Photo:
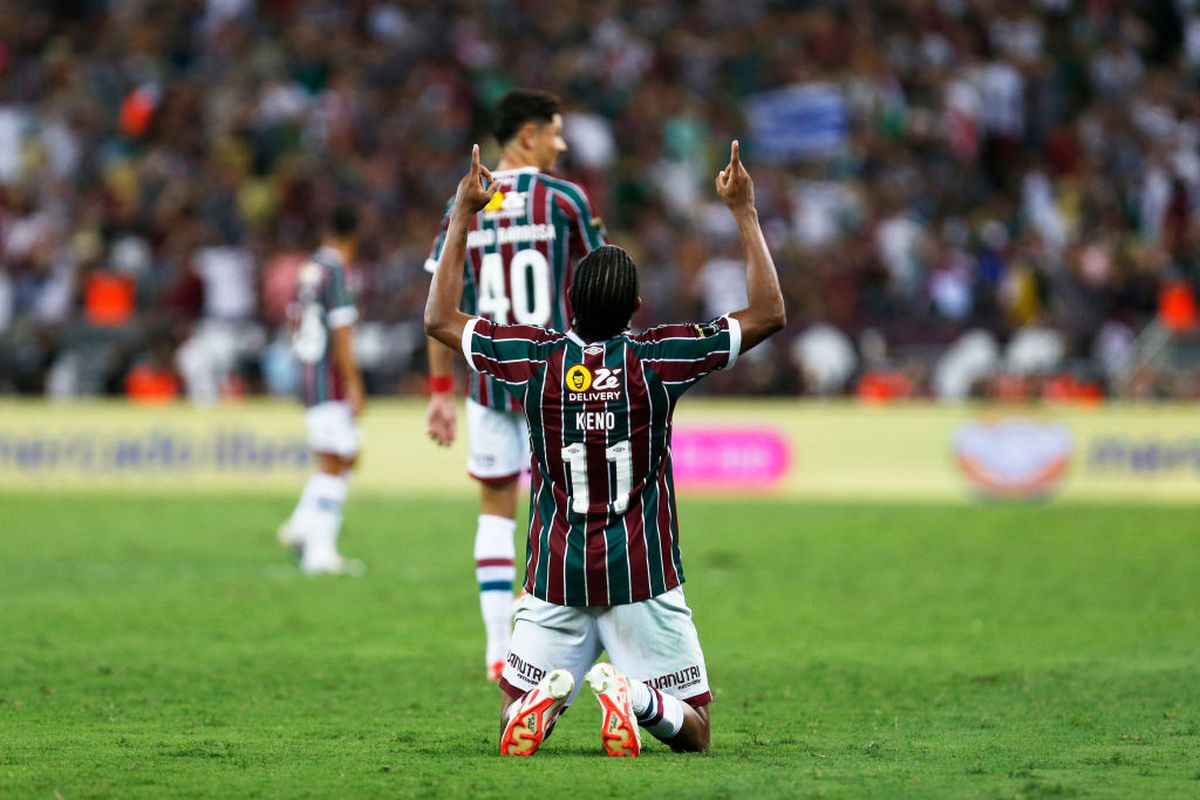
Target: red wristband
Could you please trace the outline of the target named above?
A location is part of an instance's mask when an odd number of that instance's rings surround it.
[[[429,379],[429,386],[431,393],[437,394],[452,393],[454,388],[454,381],[452,373],[445,375],[431,375]]]

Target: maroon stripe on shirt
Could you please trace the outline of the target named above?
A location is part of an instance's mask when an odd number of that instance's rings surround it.
[[[588,605],[609,605],[608,588],[607,540],[605,532],[609,515],[609,472],[606,454],[607,442],[606,430],[583,431],[587,464],[589,507],[585,524],[585,571],[587,583]],[[594,377],[605,363],[605,348],[601,345],[598,352],[589,355],[585,347],[583,362]],[[571,406],[589,412],[603,412],[608,405],[601,400]]]
[[[694,340],[697,338],[697,326],[693,324],[666,324],[649,329],[639,334],[631,335],[630,339],[636,342],[648,343],[657,342],[671,338],[682,338]],[[727,329],[727,323],[719,323],[722,330]]]
[[[632,597],[650,596],[649,570],[645,537],[644,504],[643,498],[649,471],[651,426],[649,396],[646,387],[644,373],[632,347],[626,346],[625,351],[625,362],[629,427],[632,457],[632,471],[635,481],[631,492],[633,499],[625,516],[627,532],[627,552],[630,571],[630,591]]]
[[[467,248],[467,261],[473,277],[473,284],[475,288],[475,307],[472,311],[479,312],[478,308],[482,267],[482,248]],[[478,403],[488,407],[490,399],[490,379],[485,375],[472,372],[471,379],[474,383],[472,387],[473,393]],[[481,226],[481,215],[477,214],[472,217],[469,226],[469,231],[479,230]]]
[[[672,500],[667,481],[667,476],[670,469],[670,448],[668,443],[667,452],[664,458],[664,467],[658,476],[658,492],[659,496],[658,517],[658,524],[659,546],[663,565],[664,585],[664,590],[669,590],[680,584],[674,565],[672,549],[672,528],[671,523],[674,517],[672,506]],[[668,429],[668,442],[670,434]]]
[[[547,560],[547,578],[546,601],[552,603],[565,604],[564,582],[567,537],[570,529],[568,518],[570,500],[565,489],[570,485],[566,465],[562,457],[563,437],[563,378],[566,349],[564,346],[551,355],[546,364],[543,408],[547,410],[544,422],[544,436],[547,474],[553,479],[551,485],[556,511],[549,538],[549,551],[543,555]]]
[[[723,351],[707,356],[699,361],[686,361],[655,359],[646,359],[645,363],[664,381],[669,382],[685,381],[709,372],[723,368],[728,363],[729,353]]]
[[[552,293],[551,319],[547,321],[547,327],[560,327],[555,324],[554,309],[557,308],[561,314],[562,327],[565,328],[570,318],[567,308],[566,287],[570,285],[573,261],[568,258],[565,265],[556,264],[553,255],[555,242],[550,240],[535,242],[534,247],[544,256],[549,267],[549,289]],[[551,225],[553,221],[552,198],[550,191],[542,180],[535,180],[532,184],[532,192],[530,206],[531,223]],[[561,283],[557,280],[561,271]]]
[[[330,387],[330,400],[337,401],[342,401],[345,397],[345,389],[341,371],[335,365],[336,358],[331,354],[328,370],[329,383]]]
[[[575,258],[582,258],[588,251],[588,241],[586,233],[586,225],[590,224],[590,220],[585,219],[585,211],[575,203],[574,199],[562,192],[555,191],[555,195],[559,198],[559,205],[572,222],[570,233],[570,251]]]
[[[643,726],[652,726],[661,721],[664,715],[664,700],[662,694],[657,688],[647,685],[647,687],[654,696],[656,709],[655,713],[648,719],[644,721],[638,720]]]
[[[507,323],[512,324],[518,323],[514,313],[514,299],[511,265],[517,249],[516,245],[509,243],[500,245],[496,248],[501,257],[501,268],[505,290],[505,296],[509,302],[509,307]],[[504,411],[515,411],[518,407],[513,397],[508,391],[504,391],[500,385],[492,382],[490,388],[499,393]],[[518,219],[514,217],[497,220],[497,237],[500,229],[511,228]],[[506,185],[502,191],[512,191],[515,187],[517,180],[516,175],[501,179]]]
[[[536,502],[543,488],[541,469],[535,467],[531,471],[531,508],[529,533],[527,547],[525,591],[530,594],[534,594],[534,583],[540,550],[540,539],[543,529],[539,504]]]

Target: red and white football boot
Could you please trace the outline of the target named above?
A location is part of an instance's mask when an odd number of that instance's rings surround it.
[[[587,672],[586,679],[596,696],[602,711],[601,743],[607,754],[614,757],[637,757],[640,752],[640,734],[638,722],[631,705],[628,679],[609,663],[597,663]]]
[[[574,681],[570,672],[564,669],[557,669],[550,672],[531,690],[515,703],[500,739],[500,751],[502,755],[529,756],[536,752],[548,734],[554,722],[574,688]]]

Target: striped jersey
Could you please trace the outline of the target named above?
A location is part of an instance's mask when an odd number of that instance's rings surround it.
[[[565,330],[572,318],[566,293],[574,266],[585,254],[604,244],[602,223],[592,212],[586,193],[576,184],[541,173],[534,167],[492,173],[500,187],[487,207],[473,217],[468,234],[461,310],[497,323],[533,325]],[[488,375],[472,373],[467,396],[485,407],[506,411],[517,410],[519,401]],[[424,267],[434,273],[449,224],[452,201],[446,208],[441,227]]]
[[[330,330],[356,323],[358,315],[354,297],[346,282],[345,265],[339,252],[331,247],[322,247],[303,263],[298,272],[295,298],[289,309],[293,350],[300,365],[299,396],[306,407],[344,399],[345,393],[341,374],[334,361]]]
[[[680,555],[671,459],[671,425],[676,402],[687,389],[711,371],[732,366],[741,348],[741,330],[736,319],[726,316],[705,324],[661,326],[639,334],[627,333],[602,342],[586,343],[576,335],[523,325],[500,326],[480,317],[469,322],[464,332],[462,347],[471,369],[489,376],[521,402],[529,428],[532,479],[525,590],[546,602],[571,606],[607,606],[646,600],[680,585],[684,579]]]

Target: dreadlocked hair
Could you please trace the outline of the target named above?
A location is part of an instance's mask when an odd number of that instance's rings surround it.
[[[574,313],[573,326],[577,334],[586,341],[602,341],[613,337],[626,330],[637,305],[638,295],[637,267],[625,249],[612,245],[603,245],[590,252],[578,264],[568,293]]]

